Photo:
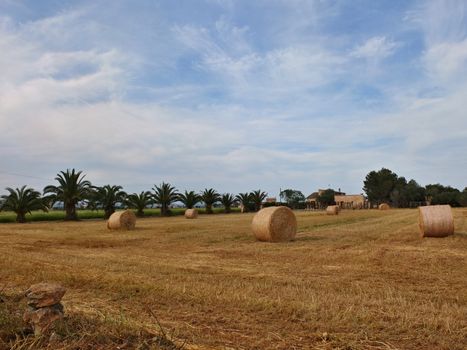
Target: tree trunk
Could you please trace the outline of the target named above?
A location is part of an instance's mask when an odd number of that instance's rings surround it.
[[[226,213],[230,213],[231,212],[231,208],[229,207],[225,207],[224,212]]]
[[[111,215],[115,212],[115,209],[113,208],[106,208],[104,212],[105,212],[104,215],[104,219],[109,219]]]
[[[136,215],[138,217],[144,217],[144,213],[143,209],[138,209]]]
[[[211,214],[213,213],[212,209],[212,205],[206,205],[206,214]]]
[[[161,216],[168,216],[169,214],[168,206],[167,204],[163,204],[161,207]]]
[[[65,220],[67,221],[76,220],[74,221],[78,220],[77,214],[76,212],[76,208],[74,203],[68,203],[66,204],[65,205],[65,212],[66,210]]]
[[[25,213],[19,212],[17,213],[16,222],[19,223],[24,223],[26,222]]]

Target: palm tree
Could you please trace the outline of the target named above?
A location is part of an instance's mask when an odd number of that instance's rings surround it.
[[[104,211],[104,219],[108,219],[115,211],[115,205],[120,202],[124,202],[127,194],[122,190],[122,186],[116,185],[107,185],[100,187],[94,187],[95,192],[94,193],[95,198],[97,203],[103,207]]]
[[[251,194],[249,193],[240,193],[235,197],[238,202],[239,202],[242,209],[241,210],[242,214],[244,212],[248,212],[249,208],[250,205],[252,201],[251,198]]]
[[[178,199],[178,200],[184,204],[187,209],[192,209],[196,204],[202,200],[200,195],[196,194],[193,190],[189,192],[185,190],[184,194],[179,194]]]
[[[223,194],[221,198],[221,203],[223,204],[225,213],[230,213],[231,211],[231,207],[236,201],[236,200],[233,194],[227,193],[225,194]]]
[[[50,206],[59,201],[63,202],[66,213],[65,220],[77,220],[76,206],[78,202],[86,198],[90,193],[91,185],[90,181],[84,180],[85,175],[82,175],[82,171],[76,172],[74,168],[70,171],[68,168],[66,172],[62,171],[59,173],[55,179],[59,182],[58,186],[51,185],[44,187],[44,194],[51,194],[45,198],[50,201]]]
[[[135,193],[128,195],[126,199],[126,203],[130,208],[134,208],[138,210],[136,214],[139,218],[144,216],[144,209],[153,202],[151,194],[151,192],[147,191],[143,191],[139,194]]]
[[[159,186],[155,185],[153,188],[154,193],[153,198],[156,203],[161,205],[161,216],[167,216],[171,214],[169,208],[170,204],[178,200],[178,193],[175,187],[173,187],[168,183],[163,183]]]
[[[201,194],[201,198],[204,203],[205,203],[206,209],[206,214],[211,214],[213,213],[212,208],[213,205],[221,199],[220,196],[214,189],[210,188],[211,189],[205,189]]]
[[[41,197],[41,193],[31,188],[26,188],[26,185],[18,189],[6,188],[10,195],[1,195],[2,203],[0,207],[0,210],[10,210],[17,213],[16,222],[21,223],[27,222],[26,221],[25,215],[33,210],[42,210],[47,212],[48,210],[44,200]]]
[[[262,190],[259,190],[251,192],[251,200],[253,203],[255,207],[255,211],[259,211],[261,208],[262,203],[265,198],[267,197],[267,193],[260,191]]]

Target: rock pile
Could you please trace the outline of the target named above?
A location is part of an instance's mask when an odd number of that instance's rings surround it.
[[[36,335],[40,335],[52,330],[55,322],[63,318],[64,314],[63,306],[60,302],[67,289],[59,285],[48,283],[40,283],[32,286],[26,291],[25,295],[27,299],[28,307],[23,316],[24,321],[31,325]]]

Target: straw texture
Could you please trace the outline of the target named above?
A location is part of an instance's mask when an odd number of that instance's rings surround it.
[[[263,241],[274,242],[290,241],[295,238],[297,227],[297,223],[295,215],[292,210],[284,206],[277,207],[270,207],[260,210],[254,217],[252,223],[252,231],[257,240]]]
[[[445,237],[454,234],[454,222],[452,213],[450,205],[435,205],[433,206],[427,206],[419,207],[419,225],[422,237]]]
[[[389,204],[385,203],[383,203],[379,205],[378,209],[381,210],[389,210],[390,208]]]
[[[336,205],[331,205],[333,206],[328,206],[326,209],[326,214],[329,215],[338,215],[339,213],[339,207]]]
[[[111,215],[107,222],[107,228],[113,230],[132,230],[135,228],[136,220],[136,216],[132,210],[121,211],[115,212]]]
[[[185,212],[185,218],[190,219],[196,219],[198,216],[198,210],[196,209],[187,209]]]

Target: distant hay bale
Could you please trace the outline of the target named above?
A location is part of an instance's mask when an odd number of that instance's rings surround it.
[[[433,206],[425,206],[419,207],[419,225],[422,237],[445,237],[454,234],[454,222],[452,213],[450,205],[435,205]]]
[[[196,219],[198,216],[198,210],[196,209],[186,209],[185,214],[185,218],[190,219]]]
[[[290,208],[283,206],[276,207],[270,207],[260,210],[254,217],[252,223],[252,231],[257,240],[263,241],[276,242],[289,241],[295,238],[297,227],[297,221],[294,213]]]
[[[326,214],[329,215],[338,215],[339,213],[339,207],[336,205],[331,205],[333,206],[328,206],[326,209]]]
[[[123,211],[114,212],[110,217],[107,222],[107,228],[113,230],[132,230],[135,228],[136,220],[136,216],[132,210],[125,210]]]
[[[379,205],[378,209],[381,210],[389,210],[390,208],[389,204],[385,203],[383,203]]]

